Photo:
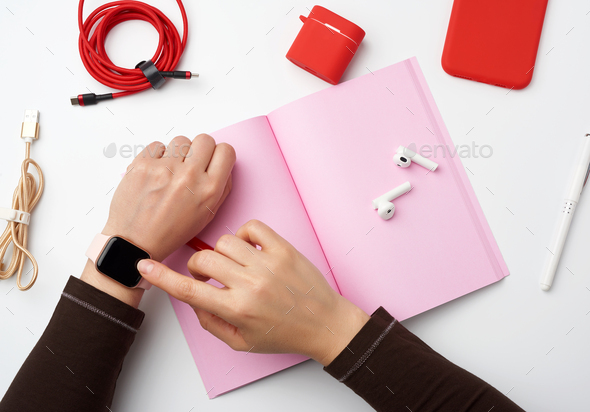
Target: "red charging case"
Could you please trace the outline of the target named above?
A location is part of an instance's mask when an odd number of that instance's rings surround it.
[[[327,9],[320,6],[314,6],[308,17],[300,16],[303,26],[285,57],[293,63],[323,80],[333,84],[337,84],[364,38],[365,32],[360,27]]]

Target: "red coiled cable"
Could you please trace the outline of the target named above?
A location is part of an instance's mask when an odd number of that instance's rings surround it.
[[[72,99],[72,104],[88,105],[104,99],[122,97],[142,91],[152,86],[140,68],[129,69],[115,65],[109,58],[105,49],[105,41],[108,34],[117,24],[131,20],[142,20],[149,23],[159,32],[159,42],[155,53],[151,60],[157,69],[164,77],[189,78],[193,76],[190,72],[174,72],[186,46],[188,31],[188,23],[185,9],[181,0],[177,0],[183,20],[183,36],[181,41],[178,31],[172,22],[158,9],[140,1],[114,1],[101,6],[94,10],[83,22],[83,12],[84,0],[80,0],[78,9],[79,41],[79,50],[84,66],[92,77],[106,86],[123,91],[105,95],[84,94]]]

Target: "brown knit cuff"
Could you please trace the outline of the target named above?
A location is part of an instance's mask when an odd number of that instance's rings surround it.
[[[136,333],[143,321],[145,314],[140,310],[136,309],[129,305],[75,277],[70,276],[62,294],[62,299],[67,299],[102,317],[111,321],[132,332]]]
[[[352,340],[349,344],[324,370],[341,382],[343,382],[355,373],[369,358],[385,337],[391,330],[397,322],[383,307],[379,307],[372,315],[370,319]]]

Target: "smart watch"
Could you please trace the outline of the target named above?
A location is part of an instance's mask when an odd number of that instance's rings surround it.
[[[128,240],[120,236],[109,236],[102,234],[97,234],[86,252],[86,256],[95,263],[96,270],[106,276],[129,288],[141,288],[147,290],[152,286],[149,282],[142,277],[137,269],[137,263],[143,259],[151,259],[150,254]]]

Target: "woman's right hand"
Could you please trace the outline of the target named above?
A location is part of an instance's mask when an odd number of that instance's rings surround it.
[[[367,314],[333,290],[316,267],[290,244],[266,225],[253,219],[241,227],[234,236],[225,234],[218,240],[214,251],[206,250],[194,254],[188,264],[188,269],[195,279],[178,274],[159,262],[148,260],[141,261],[138,265],[141,274],[151,283],[193,307],[203,328],[226,343],[235,350],[263,353],[298,353],[309,357],[326,366],[343,350],[369,319]],[[223,289],[204,282],[207,278],[212,278],[223,284]]]

